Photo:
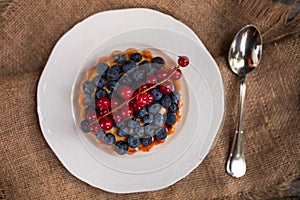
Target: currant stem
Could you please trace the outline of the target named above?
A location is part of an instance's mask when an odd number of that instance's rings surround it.
[[[165,79],[161,81],[160,82],[155,84],[149,88],[137,94],[131,98],[121,104],[116,108],[115,108],[109,112],[99,118],[100,119],[105,117],[117,110],[121,108],[128,103],[133,100],[137,97],[137,95],[145,93],[150,90],[167,81],[175,74],[177,69],[179,69],[179,66],[176,66],[174,71]]]

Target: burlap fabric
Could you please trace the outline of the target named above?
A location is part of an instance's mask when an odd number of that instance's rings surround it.
[[[1,12],[0,53],[0,128],[0,199],[164,199],[195,199],[216,198],[220,199],[265,198],[283,195],[281,191],[287,187],[290,180],[300,175],[299,159],[300,155],[300,120],[299,92],[300,88],[300,42],[299,37],[300,23],[299,16],[288,22],[286,20],[290,7],[265,1],[208,1],[168,0],[164,1],[146,0],[66,1],[19,1],[1,0],[0,5]],[[211,151],[202,163],[188,176],[170,187],[158,191],[123,195],[109,193],[92,187],[72,176],[60,163],[45,141],[39,127],[36,108],[36,91],[39,77],[55,44],[62,35],[78,22],[94,13],[106,10],[126,8],[143,7],[155,9],[168,14],[185,23],[195,31],[216,60],[223,78],[226,97],[226,119],[222,130]],[[229,70],[226,58],[229,46],[236,32],[243,26],[250,23],[257,25],[263,34],[263,57],[260,68],[247,78],[248,83],[244,122],[246,155],[248,166],[246,175],[239,179],[233,179],[225,173],[225,165],[234,132],[239,89],[237,77]]]

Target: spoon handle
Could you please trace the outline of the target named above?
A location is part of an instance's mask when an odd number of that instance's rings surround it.
[[[234,137],[233,142],[228,160],[227,159],[227,164],[226,168],[227,172],[228,173],[233,177],[238,178],[243,176],[246,172],[246,164],[244,155],[243,138],[243,128],[242,124],[243,120],[243,110],[246,91],[246,88],[245,77],[240,78],[240,96],[238,110],[238,115],[236,131]]]

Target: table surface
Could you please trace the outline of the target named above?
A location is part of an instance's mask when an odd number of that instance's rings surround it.
[[[54,3],[47,0],[42,10],[39,4],[18,2],[10,0],[0,2],[0,12],[4,12],[3,5],[11,3],[16,9],[11,9],[11,14],[17,15],[16,10],[21,13],[21,18],[16,19],[12,17],[6,28],[14,31],[8,32],[1,27],[2,23],[0,15],[0,36],[3,32],[11,37],[0,37],[1,41],[0,49],[2,50],[2,39],[5,43],[4,52],[0,51],[0,94],[4,94],[0,103],[0,109],[11,114],[10,119],[19,120],[22,116],[27,119],[11,127],[10,121],[7,116],[0,115],[0,154],[0,199],[5,199],[9,194],[14,196],[17,191],[19,196],[23,193],[39,195],[39,191],[46,197],[48,193],[65,195],[67,198],[70,190],[74,189],[78,194],[92,196],[93,192],[113,199],[103,192],[89,187],[68,174],[52,153],[41,135],[38,125],[31,124],[37,120],[36,114],[33,109],[36,105],[34,100],[38,78],[52,49],[59,37],[79,21],[103,8],[97,2],[86,4],[79,1],[79,5],[84,5],[81,10],[74,11],[78,6],[66,3]],[[208,7],[199,13],[194,9],[189,9],[192,13],[183,13],[178,9],[169,10],[169,6],[162,3],[158,4],[153,3],[149,6],[147,1],[137,0],[138,4],[143,7],[150,7],[164,12],[177,18],[191,27],[204,42],[218,64],[223,77],[226,81],[224,84],[227,90],[226,101],[233,104],[234,98],[238,93],[229,93],[237,83],[229,71],[226,59],[227,48],[230,44],[231,36],[243,25],[244,21],[253,23],[252,19],[238,19],[228,17],[228,11],[210,2],[202,1],[202,5]],[[262,180],[249,166],[248,175],[238,181],[230,178],[223,170],[231,140],[233,124],[227,122],[235,120],[236,114],[235,107],[226,110],[227,123],[218,143],[202,164],[187,177],[170,187],[157,192],[162,195],[172,194],[176,197],[182,197],[184,193],[192,188],[191,197],[196,197],[200,192],[205,193],[205,187],[212,189],[218,195],[222,197],[222,191],[230,191],[227,195],[233,195],[232,190],[226,188],[239,184],[251,182],[255,183],[246,188],[254,189],[258,179]],[[285,77],[272,72],[271,66],[281,70],[280,64],[269,61],[263,60],[264,68],[260,69],[261,73],[276,75],[279,80],[270,81],[266,88],[258,86],[264,84],[259,73],[248,79],[262,92],[258,93],[249,87],[248,106],[258,111],[251,114],[257,120],[251,120],[248,115],[248,130],[260,135],[262,131],[255,128],[264,128],[278,123],[271,114],[278,116],[274,107],[280,107],[280,100],[285,100],[278,91],[286,91],[284,87],[289,84],[280,84],[280,78],[286,81]],[[264,51],[268,53],[268,57],[280,62],[278,55],[282,57],[281,51],[296,50],[292,44],[298,44],[296,39],[288,39],[273,43],[269,41],[267,47]],[[289,187],[283,191],[283,199],[300,197],[300,177],[290,182]],[[272,163],[267,167],[272,168],[271,164],[284,162],[288,164],[276,165],[277,170],[284,173],[289,165],[294,160],[270,160],[260,157],[259,162],[266,164]],[[273,0],[273,2],[279,2],[295,6],[289,14],[289,21],[300,11],[300,0]],[[20,93],[16,95],[8,92],[18,93],[19,87],[9,85],[11,79],[29,84],[24,90],[32,96]],[[111,2],[104,9],[116,9],[125,7],[128,5],[137,6],[128,0],[121,6]],[[175,6],[200,6],[193,2],[183,1],[177,1]],[[274,133],[267,136],[264,142],[277,140],[282,135]],[[70,15],[47,13],[49,8],[62,11],[69,11]],[[255,147],[250,147],[249,158],[254,159],[258,157]],[[289,152],[295,149],[271,147],[274,152],[280,153],[285,150]],[[254,137],[247,135],[251,140],[262,146],[262,151],[267,152],[260,140]],[[25,95],[28,101],[20,107],[20,112],[16,107],[20,106],[20,102],[17,98],[23,99]],[[261,23],[267,37],[272,31],[268,31],[268,24]],[[258,166],[267,174],[268,169],[250,162],[252,169]],[[216,33],[216,28],[226,35],[221,39]],[[57,20],[44,20],[43,14],[54,18]],[[35,25],[32,21],[42,26],[42,30],[34,29]],[[188,20],[186,16],[195,17],[198,23]],[[277,173],[274,181],[283,181]],[[24,131],[22,137],[16,136],[19,130]],[[35,12],[36,18],[29,16],[28,12]],[[204,21],[215,22],[213,28]],[[279,110],[278,118],[285,114],[283,110]],[[291,130],[282,125],[278,130]],[[218,166],[219,170],[207,169],[212,166]],[[21,75],[12,76],[11,74],[17,74],[19,70],[23,70]],[[274,96],[278,94],[277,98],[264,94],[271,92]],[[70,10],[62,8],[66,4],[70,5]],[[36,52],[36,46],[30,45],[35,42],[40,51]],[[278,101],[269,106],[270,99]],[[290,107],[286,109],[292,108],[290,113],[295,114],[293,109],[298,106]],[[206,173],[209,180],[203,178],[202,173]],[[11,142],[8,147],[3,148],[7,141]],[[37,143],[41,146],[32,145],[32,141]],[[219,160],[213,159],[214,155],[218,156]],[[216,184],[216,188],[211,187],[211,183]],[[273,186],[279,182],[268,183]],[[235,20],[235,23],[230,27],[230,23]],[[28,15],[22,14],[26,9]],[[208,16],[215,19],[209,21]],[[54,31],[46,29],[54,27]],[[267,132],[274,130],[266,128]],[[37,169],[32,169],[36,166],[41,166]],[[44,181],[44,176],[50,180]],[[203,183],[203,188],[197,187]],[[17,10],[19,4],[23,6]],[[278,199],[277,196],[269,199]],[[288,115],[283,117],[290,119]],[[149,197],[160,197],[154,195]],[[276,83],[276,87],[271,86]],[[279,123],[287,122],[283,120]],[[213,176],[218,173],[218,177]],[[254,104],[258,101],[259,105]],[[28,159],[31,163],[26,162]],[[50,169],[43,168],[45,166]]]
[[[299,178],[292,181],[289,187],[290,188],[285,191],[285,197],[282,198],[282,199],[298,197],[300,196],[300,178]],[[273,2],[279,2],[287,4],[293,4],[294,6],[294,7],[290,13],[289,16],[289,18],[293,18],[300,10],[300,0],[273,0]],[[271,198],[274,199],[276,198]]]

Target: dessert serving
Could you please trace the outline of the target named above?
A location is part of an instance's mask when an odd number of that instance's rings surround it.
[[[96,64],[87,70],[85,78],[81,85],[81,93],[79,99],[79,103],[81,107],[81,118],[80,127],[83,132],[88,133],[94,137],[100,145],[104,145],[121,155],[128,154],[132,154],[139,151],[144,152],[148,152],[156,145],[163,143],[167,137],[175,132],[176,125],[181,118],[181,111],[183,104],[183,99],[180,93],[182,86],[181,78],[182,74],[179,67],[186,67],[189,63],[187,56],[178,56],[178,66],[169,65],[163,57],[155,55],[149,50],[139,50],[131,48],[123,52],[119,51],[114,51],[108,56],[101,57]]]

